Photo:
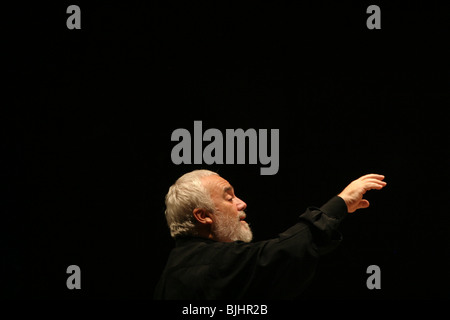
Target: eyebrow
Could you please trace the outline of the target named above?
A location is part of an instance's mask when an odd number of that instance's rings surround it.
[[[230,191],[234,191],[234,188],[230,185],[231,186],[224,187],[223,191],[225,192],[223,193],[228,193]]]

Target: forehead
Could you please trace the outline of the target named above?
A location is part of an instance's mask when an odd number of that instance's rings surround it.
[[[202,178],[202,181],[207,189],[213,194],[222,194],[228,190],[232,187],[228,181],[221,177],[217,175],[213,175]]]

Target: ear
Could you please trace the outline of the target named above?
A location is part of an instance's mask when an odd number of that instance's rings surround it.
[[[209,212],[204,209],[198,208],[196,208],[193,210],[193,214],[195,218],[199,223],[204,224],[212,224],[213,222],[213,221],[210,217],[210,216]]]

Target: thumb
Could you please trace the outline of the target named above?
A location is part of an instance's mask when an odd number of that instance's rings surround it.
[[[370,204],[368,200],[364,199],[362,199],[359,203],[358,208],[365,208],[369,207]]]

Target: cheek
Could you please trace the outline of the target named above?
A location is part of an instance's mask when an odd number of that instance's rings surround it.
[[[234,218],[239,219],[239,214],[237,209],[235,205],[234,204],[227,201],[227,202],[220,207],[219,210],[221,212],[227,216],[234,219]]]
[[[239,213],[235,204],[233,203],[229,203],[228,210],[229,214],[233,216],[234,217],[239,217]]]

